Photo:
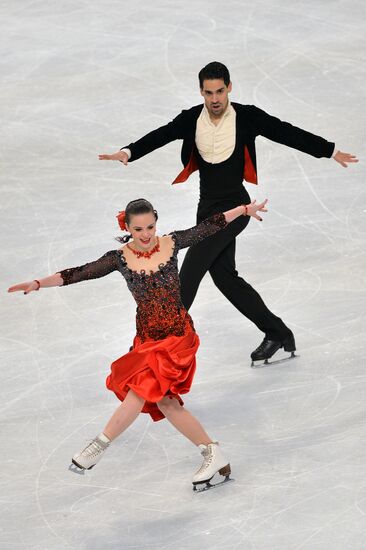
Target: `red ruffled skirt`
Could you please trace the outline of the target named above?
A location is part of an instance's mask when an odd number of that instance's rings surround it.
[[[155,422],[165,417],[158,407],[156,403],[167,396],[176,397],[182,406],[183,402],[179,394],[189,393],[196,367],[196,353],[199,346],[199,337],[189,325],[184,336],[170,336],[161,340],[148,339],[142,343],[139,337],[135,337],[133,350],[113,362],[111,366],[111,373],[106,380],[106,385],[122,402],[130,389],[143,398],[145,402],[142,412],[149,413]]]

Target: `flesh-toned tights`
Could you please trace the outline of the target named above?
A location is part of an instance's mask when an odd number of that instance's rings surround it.
[[[196,445],[202,444],[206,445],[212,441],[198,420],[174,398],[164,397],[157,405],[170,423],[181,433],[193,443]],[[122,403],[116,410],[108,422],[103,432],[110,440],[114,440],[134,422],[142,410],[145,400],[130,390]]]

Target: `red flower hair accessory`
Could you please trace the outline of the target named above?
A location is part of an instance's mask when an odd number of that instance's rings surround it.
[[[125,221],[125,217],[126,215],[125,211],[120,211],[118,215],[116,216],[120,227],[122,231],[126,231],[127,229]]]

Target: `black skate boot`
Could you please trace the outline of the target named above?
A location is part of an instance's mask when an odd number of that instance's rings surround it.
[[[251,362],[251,367],[259,367],[273,363],[280,363],[286,361],[295,357],[296,346],[294,336],[291,331],[288,336],[284,339],[279,341],[270,339],[265,337],[262,342],[251,354],[252,364]],[[282,347],[286,352],[290,352],[290,356],[285,358],[270,362],[269,363],[269,359]],[[261,362],[258,366],[254,363],[259,361]]]

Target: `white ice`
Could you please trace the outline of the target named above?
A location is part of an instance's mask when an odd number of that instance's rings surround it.
[[[366,6],[363,1],[217,0],[130,2],[90,0],[86,2],[5,0],[0,4],[1,68],[1,312],[1,443],[0,550],[363,550],[366,546],[366,461],[365,268],[366,206],[364,146],[366,120],[365,97]],[[231,68],[234,101],[252,103],[281,118],[336,142],[339,149],[360,155],[360,163],[344,169],[333,160],[316,159],[261,138],[257,144],[260,186],[247,185],[253,198],[269,198],[270,211],[262,224],[253,221],[237,243],[237,269],[262,295],[269,307],[295,331],[300,357],[292,362],[254,371],[249,365],[249,354],[260,342],[263,335],[228,303],[206,276],[191,311],[202,342],[194,386],[184,402],[202,421],[230,458],[235,482],[201,495],[193,494],[189,479],[202,460],[196,449],[164,421],[154,424],[144,414],[112,447],[101,463],[84,477],[67,471],[71,456],[99,431],[119,402],[103,385],[111,362],[127,351],[134,334],[134,303],[119,273],[97,281],[25,295],[6,294],[7,286],[89,261],[116,247],[113,237],[118,233],[115,215],[130,199],[146,196],[159,208],[161,232],[193,225],[198,194],[197,175],[178,187],[169,185],[180,170],[180,143],[174,143],[130,165],[98,161],[97,153],[113,151],[172,119],[182,109],[201,102],[197,79],[198,70],[209,61],[221,60]]]

